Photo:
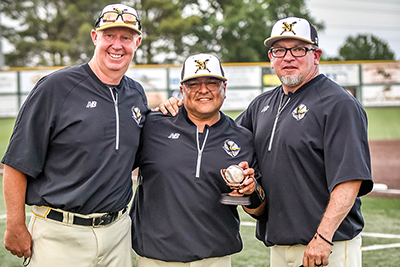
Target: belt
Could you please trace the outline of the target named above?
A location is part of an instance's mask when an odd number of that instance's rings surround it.
[[[72,224],[76,225],[97,227],[104,226],[110,224],[118,219],[127,211],[127,207],[126,206],[123,210],[116,212],[107,213],[105,214],[93,217],[87,218],[76,215],[72,213],[55,210],[50,208],[50,210],[45,217],[56,221],[63,222],[64,220],[64,216],[70,217],[72,214]]]

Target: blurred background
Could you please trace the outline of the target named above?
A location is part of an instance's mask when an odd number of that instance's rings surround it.
[[[187,0],[131,0],[121,2],[137,9],[143,28],[143,39],[126,75],[140,82],[146,91],[150,107],[154,108],[171,96],[179,96],[180,67],[188,55],[201,52],[215,53],[221,60],[228,79],[227,97],[222,109],[225,113],[234,118],[258,95],[280,84],[270,65],[264,41],[269,35],[274,21],[289,16],[306,17],[317,29],[323,54],[319,71],[338,83],[361,102],[367,113],[369,124],[368,132],[372,164],[372,175],[376,186],[373,192],[363,199],[363,213],[367,222],[363,239],[363,266],[397,266],[400,259],[400,115],[400,0]],[[91,40],[90,33],[98,16],[105,5],[119,2],[112,0],[0,0],[0,158],[4,155],[20,107],[37,81],[42,77],[62,67],[89,62],[93,54],[94,46]],[[254,220],[242,213],[244,250],[233,258],[233,266],[268,266],[269,250],[254,238]],[[22,261],[0,246],[0,267],[20,266]],[[4,234],[6,217],[3,199],[0,195],[0,240]],[[2,167],[0,163],[0,183],[2,179]]]

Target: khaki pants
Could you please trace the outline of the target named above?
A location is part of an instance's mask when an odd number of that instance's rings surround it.
[[[59,222],[51,219],[45,218],[45,208],[34,206],[32,210],[34,214],[30,220],[29,229],[32,236],[32,256],[29,266],[34,267],[132,267],[131,232],[131,219],[126,211],[121,217],[112,223],[105,226],[95,227],[74,225],[67,222]]]
[[[147,258],[137,255],[137,259],[136,266],[139,267],[231,267],[231,256],[220,257],[216,258],[210,258],[202,260],[185,263],[179,262],[166,262]]]
[[[361,235],[357,235],[354,239],[348,241],[344,241],[334,242],[334,246],[332,248],[332,253],[329,258],[329,263],[328,267],[362,267],[362,261],[361,248],[362,244]],[[303,256],[307,246],[303,245],[296,245],[294,246],[275,246],[271,247],[271,258],[270,262],[272,267],[298,267],[302,265]]]

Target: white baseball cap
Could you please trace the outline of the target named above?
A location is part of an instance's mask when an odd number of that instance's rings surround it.
[[[95,23],[95,30],[103,30],[114,27],[124,27],[132,29],[138,33],[138,34],[142,34],[141,29],[141,24],[138,15],[137,11],[133,8],[123,4],[111,4],[104,7],[98,18]]]
[[[293,17],[289,17],[277,21],[272,27],[271,36],[264,41],[264,46],[271,47],[273,43],[281,39],[289,38],[294,39],[298,39],[318,46],[318,37],[316,29],[310,24],[308,20],[301,18]]]
[[[184,62],[181,74],[181,84],[186,81],[190,79],[201,77],[214,77],[227,82],[227,78],[225,78],[223,70],[219,59],[215,55],[203,53],[199,54],[191,55]]]

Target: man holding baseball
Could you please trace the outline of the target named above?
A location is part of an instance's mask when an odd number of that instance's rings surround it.
[[[107,5],[102,11],[91,34],[95,48],[94,55],[89,63],[59,70],[41,79],[34,87],[20,111],[8,149],[2,161],[5,165],[4,172],[4,194],[7,213],[6,230],[4,240],[5,247],[13,254],[27,259],[25,265],[31,259],[29,266],[36,267],[90,266],[103,267],[127,267],[132,265],[130,230],[131,222],[126,208],[133,194],[131,176],[132,166],[139,143],[139,136],[148,111],[146,96],[141,85],[124,75],[128,68],[141,41],[141,26],[135,9],[121,4]],[[32,215],[28,230],[25,224],[25,203],[32,206]]]
[[[246,178],[239,193],[250,196],[250,203],[247,208],[252,209],[257,208],[263,201],[262,192],[255,182],[253,169],[249,169],[243,161],[249,162],[251,167],[255,166],[253,145],[251,132],[240,126],[220,111],[226,92],[226,80],[219,58],[210,54],[196,54],[187,58],[182,69],[180,90],[183,96],[183,106],[180,107],[176,116],[164,115],[160,112],[149,113],[143,129],[140,149],[134,164],[139,167],[138,186],[130,214],[132,218],[132,245],[138,255],[137,267],[171,267],[176,266],[231,267],[231,254],[239,252],[243,247],[239,231],[239,218],[236,205],[227,205],[220,203],[221,194],[231,191],[221,176],[220,171],[238,163],[244,169],[243,173]],[[243,175],[241,170],[238,174]]]

